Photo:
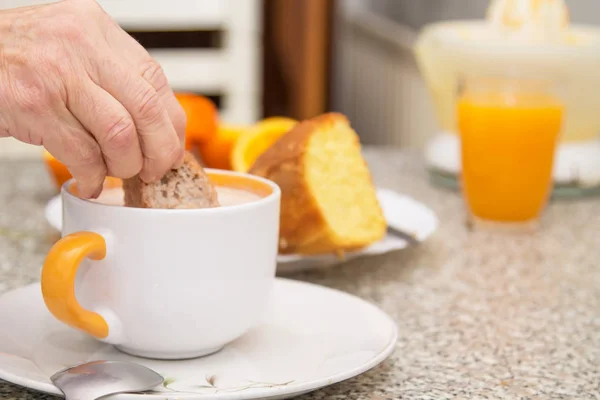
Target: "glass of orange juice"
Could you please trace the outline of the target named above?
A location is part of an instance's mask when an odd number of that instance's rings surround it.
[[[458,128],[461,139],[462,177],[462,190],[468,208],[471,226],[476,227],[527,230],[536,229],[551,192],[553,180],[552,176],[554,157],[563,122],[564,108],[555,92],[556,82],[534,79],[475,77],[464,77],[461,82],[457,107]]]

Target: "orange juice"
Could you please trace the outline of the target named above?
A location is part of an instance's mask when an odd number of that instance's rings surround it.
[[[466,94],[458,102],[458,121],[462,144],[463,189],[468,207],[474,217],[484,220],[497,222],[516,223],[531,221],[538,218],[548,199],[552,184],[552,174],[555,151],[563,120],[563,107],[551,97],[543,94],[501,93],[496,94],[484,93]]]

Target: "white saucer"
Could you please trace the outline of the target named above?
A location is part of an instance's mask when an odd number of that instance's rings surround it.
[[[409,234],[420,242],[424,241],[436,231],[439,225],[439,221],[435,213],[425,205],[411,198],[388,189],[378,188],[377,195],[389,226],[395,229]],[[346,253],[343,260],[334,255],[314,256],[310,257],[297,255],[279,255],[278,260],[278,272],[287,273],[313,269],[329,267],[358,257],[382,254],[403,249],[409,246],[408,242],[403,238],[389,234],[382,240],[360,251]],[[50,225],[60,231],[62,226],[62,201],[59,195],[49,201],[45,210],[45,216]]]
[[[109,345],[97,341],[56,321],[45,308],[38,283],[0,296],[0,379],[35,390],[60,395],[60,391],[49,381],[52,374],[66,367],[94,360],[130,360],[146,365],[164,376],[169,386],[149,394],[133,394],[113,396],[114,400],[210,399],[219,400],[276,398],[280,399],[294,397],[358,375],[376,366],[388,357],[395,347],[397,332],[395,322],[378,308],[356,297],[334,290],[310,284],[277,278],[271,306],[260,325],[218,353],[204,358],[182,361],[159,361],[136,358],[119,352]]]

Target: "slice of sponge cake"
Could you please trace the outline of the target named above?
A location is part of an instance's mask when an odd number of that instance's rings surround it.
[[[335,113],[329,113],[300,123],[259,157],[249,172],[270,179],[279,185],[282,190],[280,232],[280,253],[315,254],[337,252],[362,248],[382,239],[386,233],[387,225],[378,201],[369,170],[362,156],[359,139],[345,116]]]

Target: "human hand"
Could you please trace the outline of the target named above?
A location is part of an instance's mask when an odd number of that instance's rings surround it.
[[[173,93],[161,68],[145,49],[117,25],[94,0],[64,0],[57,3],[0,11],[0,136],[11,136],[26,143],[44,146],[53,156],[66,165],[77,182],[81,196],[87,198],[99,196],[106,175],[125,179],[139,174],[142,181],[151,182],[161,178],[167,170],[182,163],[184,151],[185,114]]]

